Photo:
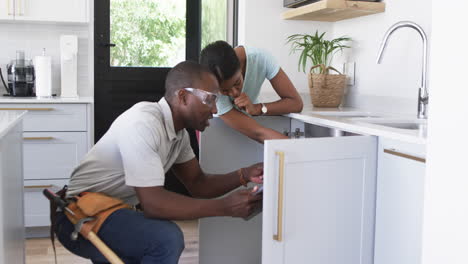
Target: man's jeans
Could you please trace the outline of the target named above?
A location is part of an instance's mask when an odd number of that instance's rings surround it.
[[[97,235],[110,248],[127,264],[139,263],[146,264],[152,263],[165,264],[177,264],[180,256],[184,248],[184,241],[183,234],[178,226],[171,221],[145,218],[143,213],[134,211],[129,209],[121,209],[116,211],[109,216],[101,227]],[[80,235],[77,241],[71,240],[70,235],[74,230],[74,226],[63,213],[59,212],[57,215],[57,223],[55,231],[60,242],[71,252],[82,257],[90,259],[95,263],[109,263],[104,257],[95,247],[92,243],[85,239]]]

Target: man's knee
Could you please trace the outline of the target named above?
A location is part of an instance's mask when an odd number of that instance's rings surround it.
[[[153,236],[152,240],[154,245],[153,250],[159,251],[160,254],[180,255],[185,248],[184,237],[183,233],[177,224],[172,222],[168,221],[163,224],[165,225],[158,224],[158,228],[161,229],[151,235]]]
[[[167,237],[165,242],[170,249],[180,253],[184,250],[185,246],[184,240],[184,236],[182,231],[177,224],[173,223],[174,222],[169,222],[170,224],[169,226],[170,232],[167,232]]]

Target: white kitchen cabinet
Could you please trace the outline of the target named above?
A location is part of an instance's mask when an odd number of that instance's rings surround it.
[[[0,5],[5,6],[5,9],[0,9],[5,11],[1,11],[0,19],[5,19],[21,21],[55,22],[85,23],[89,21],[88,14],[89,4],[89,0],[0,0]]]
[[[24,162],[27,166],[24,169],[24,180],[41,179],[59,179],[68,178],[72,171],[87,152],[87,132],[23,132]]]
[[[352,137],[332,137],[266,141],[264,156],[264,190],[262,246],[262,264],[314,263],[335,264],[372,264],[373,248],[377,138],[369,136],[354,136]]]
[[[46,188],[56,191],[60,190],[64,185],[68,183],[68,179],[61,179],[57,180],[24,180],[24,199],[25,201],[24,210],[26,214],[24,226],[27,227],[46,226],[50,226],[50,219],[49,202],[43,195],[42,191]]]
[[[376,208],[375,253],[374,264],[417,264],[421,263],[422,229],[425,170],[425,145],[407,143],[381,138],[379,142],[378,163],[377,197]]]
[[[4,135],[0,136],[0,263],[5,264],[10,263],[21,264],[25,263],[25,250],[24,239],[25,233],[23,211],[23,193],[22,186],[23,182],[22,173],[22,123],[20,121],[10,129]],[[3,116],[0,116],[0,123],[4,122]],[[0,124],[0,131],[5,128]],[[4,110],[1,114],[5,114]]]
[[[227,217],[212,217],[200,219],[199,224],[199,263],[208,264],[237,264],[241,263],[246,264],[256,264],[261,263],[262,217],[260,214],[247,221],[239,218]],[[210,126],[201,134],[200,141],[200,165],[205,172],[212,173],[225,173],[263,161],[264,146],[256,141],[252,140],[227,126],[220,118],[215,118],[210,121]],[[271,117],[255,117],[255,120],[265,127],[269,127],[281,133],[289,131],[290,127],[290,118],[279,116],[273,116]]]
[[[261,161],[265,162],[265,186],[263,206],[263,213],[248,221],[229,217],[217,217],[200,219],[200,263],[209,264],[221,263],[226,264],[274,264],[278,263],[371,264],[373,256],[376,164],[377,138],[360,136],[350,137],[330,137],[336,134],[334,130],[317,126],[312,126],[293,120],[283,117],[261,117],[262,124],[282,132],[292,129],[292,136],[296,137],[296,127],[298,137],[315,137],[289,140],[275,140],[267,141],[264,146],[253,141],[226,126],[219,118],[213,119],[209,128],[201,135],[200,162],[203,170],[212,173],[224,173]],[[282,227],[283,234],[281,241],[273,240],[273,233],[277,232],[278,176],[279,163],[275,154],[277,150],[285,153],[284,168]]]
[[[1,103],[0,110],[27,110],[28,112],[24,118],[23,127],[23,146],[24,166],[23,171],[24,177],[25,227],[41,227],[50,225],[48,200],[42,194],[43,188],[59,189],[67,183],[72,171],[76,167],[92,145],[91,127],[91,105],[86,103]]]

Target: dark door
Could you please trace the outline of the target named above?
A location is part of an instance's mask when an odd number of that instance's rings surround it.
[[[172,1],[162,0],[158,1],[150,0],[97,0],[95,4],[95,31],[94,35],[95,69],[95,86],[94,90],[95,110],[95,142],[99,140],[118,116],[136,103],[142,101],[157,101],[163,97],[165,91],[164,84],[167,73],[177,63],[184,60],[198,60],[201,42],[201,0]],[[176,179],[172,173],[168,173],[166,177],[165,188],[184,194],[188,194],[184,186]],[[198,158],[198,146],[195,131],[189,131],[191,138],[192,147]]]
[[[141,101],[158,101],[164,94],[164,80],[171,67],[183,60],[198,60],[201,42],[201,0],[171,1],[163,0],[159,1],[143,0],[100,0],[95,2],[95,43],[94,47],[95,57],[95,141],[97,142],[107,130],[115,118],[134,104]],[[178,8],[178,14],[164,14],[164,12],[170,12]]]

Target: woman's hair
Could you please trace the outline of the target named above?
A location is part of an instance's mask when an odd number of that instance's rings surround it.
[[[224,41],[220,40],[209,44],[201,51],[200,59],[200,63],[207,66],[215,75],[219,82],[229,79],[240,69],[240,62],[234,50],[231,45]]]

